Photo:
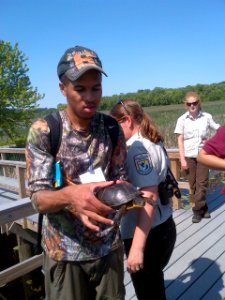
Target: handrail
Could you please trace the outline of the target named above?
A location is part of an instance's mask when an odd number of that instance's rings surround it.
[[[14,187],[16,191],[18,191],[20,197],[22,198],[26,196],[27,195],[25,178],[26,166],[26,162],[22,161],[3,160],[0,160],[0,167],[4,167],[4,171],[3,174],[6,178],[7,176],[6,168],[9,167],[14,167],[16,171],[17,185],[18,186]],[[9,187],[10,189],[10,186]]]
[[[10,153],[14,154],[12,153],[17,154],[25,154],[25,148],[16,148],[4,147],[0,147],[0,153]]]
[[[25,154],[25,149],[23,148],[12,148],[0,147],[0,155],[1,153],[0,165],[3,169],[3,176],[7,176],[6,168],[9,167],[15,167],[16,169],[16,176],[18,180],[18,183],[19,193],[22,199],[24,197],[27,195],[25,185],[25,170],[26,166],[25,162],[19,161],[7,160],[6,158],[6,154],[10,153],[19,154]],[[168,155],[170,159],[171,165],[171,169],[174,175],[174,176],[179,183],[180,179],[180,164],[179,153],[178,148],[169,148],[168,150],[167,148]],[[173,197],[173,207],[174,209],[178,209],[182,206],[181,205],[180,201],[175,197]],[[188,187],[187,184],[186,187]]]
[[[26,197],[27,198],[23,198],[16,201],[11,201],[13,202],[9,204],[9,203],[2,205],[1,204],[0,217],[0,226],[8,223],[13,222],[20,219],[31,215],[36,213],[32,205],[30,198]]]

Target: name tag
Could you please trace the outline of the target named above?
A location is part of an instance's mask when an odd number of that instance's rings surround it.
[[[99,168],[90,170],[87,172],[80,175],[79,176],[80,179],[83,184],[85,183],[96,182],[106,181],[105,177],[100,167]]]

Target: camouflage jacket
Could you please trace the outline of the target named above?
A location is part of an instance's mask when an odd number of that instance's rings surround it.
[[[105,127],[102,114],[96,113],[91,123],[88,136],[84,136],[79,132],[73,129],[65,111],[60,112],[62,120],[62,138],[60,147],[56,157],[56,162],[60,160],[63,178],[71,181],[76,184],[81,184],[79,175],[85,173],[89,168],[91,162],[93,168],[101,167],[106,179],[107,180],[122,179],[126,177],[124,165],[126,154],[126,147],[124,138],[121,128],[120,130],[118,142],[113,152],[112,149],[112,143],[109,135]],[[68,210],[64,209],[56,213],[49,213],[45,215],[43,223],[43,236],[42,243],[45,251],[48,256],[55,260],[74,261],[79,261],[95,259],[106,255],[110,252],[122,245],[118,221],[111,226],[100,224],[101,229],[100,232],[94,232],[85,227],[79,219],[74,217]],[[50,153],[50,138],[49,129],[47,123],[44,119],[40,119],[33,123],[28,134],[26,152],[28,183],[31,194],[40,190],[53,190],[54,166],[54,158]],[[113,212],[109,217],[113,219],[118,216]]]

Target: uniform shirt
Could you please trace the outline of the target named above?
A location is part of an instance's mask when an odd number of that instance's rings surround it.
[[[118,143],[112,155],[112,142],[107,130],[104,125],[102,114],[96,113],[90,125],[90,132],[87,137],[73,129],[65,111],[60,112],[62,120],[62,138],[60,147],[56,157],[56,162],[60,160],[63,178],[71,181],[76,184],[81,184],[79,176],[87,171],[91,165],[94,168],[101,167],[106,179],[106,180],[122,179],[125,174],[124,164],[126,153],[126,146],[123,134],[121,128],[119,134]],[[64,209],[56,213],[47,213],[43,222],[43,246],[45,251],[50,258],[58,261],[62,260],[67,261],[81,261],[95,259],[106,255],[111,251],[121,246],[121,240],[119,230],[119,226],[117,222],[112,226],[100,224],[101,232],[94,232],[87,228],[83,224],[79,219],[74,217],[68,210]],[[27,169],[29,181],[29,189],[31,193],[41,190],[53,190],[54,164],[54,159],[50,153],[50,148],[49,129],[46,121],[41,119],[33,123],[28,136],[26,152],[27,152]],[[117,215],[113,213],[108,216],[112,219]]]
[[[134,185],[138,188],[157,185],[165,179],[167,171],[167,158],[160,142],[156,144],[145,138],[140,135],[140,133],[136,133],[127,141],[128,151],[126,161],[126,166],[128,174],[128,180]],[[138,209],[134,209],[127,212],[125,216],[122,219],[121,224],[121,228],[122,238],[125,239],[132,238],[133,236],[137,220]],[[172,214],[172,208],[170,204],[166,205],[161,205],[160,199],[158,199],[152,224],[152,228],[166,221]]]
[[[223,127],[220,127],[214,136],[206,142],[203,148],[208,154],[217,156],[224,159],[225,157],[225,126],[221,126]],[[225,194],[225,185],[222,190],[222,193]]]
[[[205,141],[209,136],[209,129],[211,128],[215,130],[216,130],[221,126],[213,121],[211,114],[204,112],[200,111],[197,117],[198,118],[194,118],[187,112],[180,117],[178,118],[176,126],[174,133],[178,134],[182,134],[184,137],[184,147],[185,157],[191,157],[196,158],[199,152],[203,145],[203,141]]]

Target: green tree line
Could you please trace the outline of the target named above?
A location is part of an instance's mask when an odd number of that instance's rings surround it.
[[[191,91],[195,91],[199,93],[202,102],[220,101],[225,99],[225,80],[224,82],[208,84],[203,84],[189,85],[185,87],[177,88],[165,88],[157,87],[151,90],[149,89],[143,90],[139,90],[134,93],[125,93],[111,96],[103,97],[102,101],[100,105],[100,110],[110,110],[113,105],[120,99],[131,98],[140,103],[143,107],[160,106],[183,103],[184,97],[187,92]]]

